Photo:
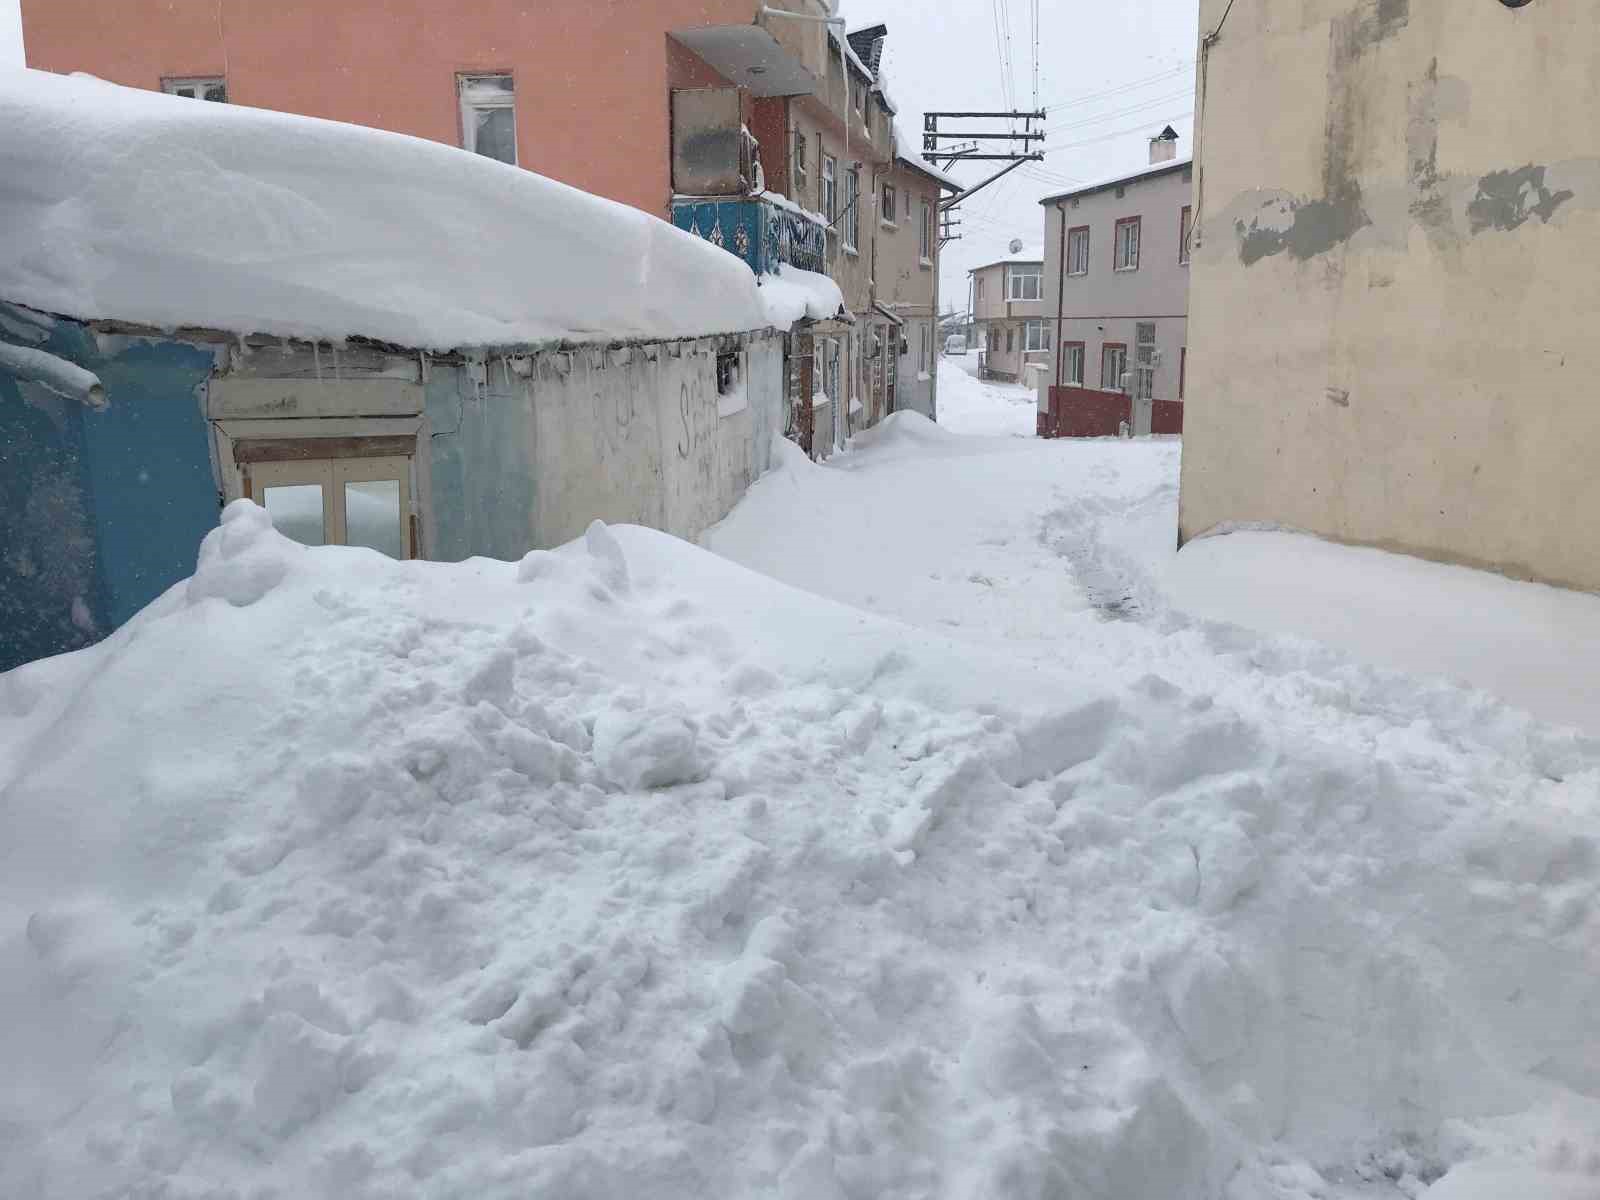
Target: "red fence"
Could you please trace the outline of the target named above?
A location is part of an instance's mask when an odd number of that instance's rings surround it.
[[[1183,413],[1184,405],[1182,401],[1173,401],[1153,400],[1151,433],[1181,435],[1183,430]]]
[[[1129,398],[1121,393],[1069,386],[1051,386],[1049,390],[1049,411],[1038,413],[1038,436],[1047,438],[1116,436],[1123,421],[1132,421]]]
[[[1037,413],[1037,433],[1040,438],[1118,436],[1124,421],[1131,429],[1133,420],[1130,396],[1120,393],[1073,386],[1052,386],[1049,390],[1049,409]],[[1152,434],[1182,434],[1183,402],[1154,400],[1152,404]]]

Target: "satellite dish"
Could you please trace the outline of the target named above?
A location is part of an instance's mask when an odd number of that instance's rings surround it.
[[[1020,253],[1024,247],[1024,243],[1022,239],[1016,238],[1009,243],[1009,252],[1012,254]]]

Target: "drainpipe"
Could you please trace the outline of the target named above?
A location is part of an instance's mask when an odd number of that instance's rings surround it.
[[[1058,200],[1056,206],[1061,226],[1058,280],[1057,323],[1055,345],[1056,360],[1055,386],[1061,386],[1061,370],[1064,357],[1062,339],[1064,320],[1064,297],[1065,257],[1067,226],[1066,210],[1063,202]]]
[[[1218,25],[1201,39],[1198,68],[1198,98],[1194,134],[1195,144],[1193,156],[1196,172],[1195,212],[1191,234],[1191,248],[1200,248],[1203,244],[1202,224],[1204,213],[1204,195],[1205,171],[1202,153],[1206,104],[1208,93],[1209,58],[1212,48],[1220,41],[1221,35],[1234,6],[1234,0],[1230,0]]]
[[[844,51],[846,21],[840,17],[830,17],[806,13],[794,12],[784,9],[764,5],[757,10],[759,16],[780,17],[817,23],[822,32],[821,43],[823,68],[826,75],[830,54],[826,27],[836,26],[841,40],[841,63],[844,92],[843,100],[845,136],[844,141],[844,160],[849,161],[849,130],[851,107],[849,79],[849,68]]]
[[[97,410],[106,409],[107,402],[103,385],[96,375],[66,360],[40,350],[0,342],[0,366],[19,379],[36,384],[59,396],[77,401]]]

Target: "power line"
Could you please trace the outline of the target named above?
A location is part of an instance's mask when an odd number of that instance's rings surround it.
[[[1166,106],[1181,100],[1192,99],[1193,94],[1189,89],[1154,98],[1081,120],[1045,126],[1044,130],[1048,133],[1058,133],[1079,129],[1151,109]]]
[[[1060,101],[1043,107],[1046,112],[1054,112],[1060,109],[1075,107],[1112,96],[1126,93],[1157,82],[1162,82],[1185,73],[1192,73],[1195,69],[1194,63],[1188,63],[1138,80],[1130,81],[1096,92],[1088,93],[1070,100]]]

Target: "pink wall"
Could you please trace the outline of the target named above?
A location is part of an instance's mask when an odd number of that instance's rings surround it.
[[[117,0],[113,18],[105,0],[21,0],[28,65],[58,72],[81,70],[130,86],[158,89],[163,76],[227,75],[230,101],[378,127],[460,145],[456,74],[465,71],[508,71],[516,77],[518,158],[525,167],[659,215],[667,215],[670,192],[668,88],[722,81],[706,64],[666,37],[668,30],[753,20],[753,0],[484,0],[458,5],[414,0]]]

